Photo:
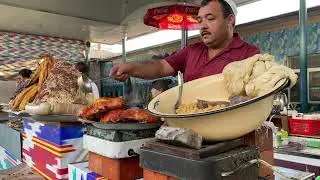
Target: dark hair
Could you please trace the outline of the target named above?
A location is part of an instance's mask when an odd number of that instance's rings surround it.
[[[169,85],[173,82],[172,81],[171,79],[159,79],[161,80],[156,80],[152,82],[152,88],[153,88],[160,91],[164,91],[169,89]]]
[[[84,73],[88,73],[89,71],[89,67],[85,64],[87,63],[82,62],[78,62],[75,66],[75,67],[79,72]]]
[[[29,69],[23,68],[25,69],[23,69],[19,71],[19,75],[20,75],[25,78],[30,78],[32,73],[33,72]]]
[[[219,2],[222,8],[223,13],[224,17],[225,18],[226,18],[230,15],[235,15],[230,5],[224,0],[217,0],[215,1]],[[210,2],[214,0],[202,0],[201,5],[201,6],[205,6],[208,5],[209,1]]]

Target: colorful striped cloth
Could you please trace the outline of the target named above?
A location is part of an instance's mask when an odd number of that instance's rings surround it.
[[[28,35],[16,33],[4,32],[0,32],[0,80],[11,80],[16,79],[19,70],[25,68],[34,69],[37,61],[41,54],[49,52],[49,53],[53,54],[55,58],[72,62],[78,62],[84,60],[84,55],[85,45],[83,41],[51,37],[42,36]]]

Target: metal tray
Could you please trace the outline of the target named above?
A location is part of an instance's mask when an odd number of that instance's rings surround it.
[[[92,125],[96,127],[96,128],[110,130],[139,130],[152,129],[159,128],[162,124],[162,122],[152,123],[105,123],[93,122]]]
[[[78,117],[75,115],[72,114],[68,115],[31,115],[32,118],[37,121],[54,122],[79,122]]]

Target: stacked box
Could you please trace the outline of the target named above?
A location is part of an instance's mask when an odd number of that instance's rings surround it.
[[[22,163],[20,162],[22,161],[20,161],[4,148],[0,146],[0,170],[3,170],[12,168]]]
[[[23,137],[23,160],[31,167],[47,179],[68,179],[68,164],[83,161],[87,155],[87,151],[82,148],[83,139],[84,131],[84,127],[80,124],[75,124],[55,122],[56,123],[39,122],[28,119],[25,119],[23,123],[24,128]]]
[[[78,162],[80,163],[69,164],[68,168],[69,174],[69,180],[103,180],[106,179],[102,176],[96,173],[89,170],[89,163],[87,162]]]

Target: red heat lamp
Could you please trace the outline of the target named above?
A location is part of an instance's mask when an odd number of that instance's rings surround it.
[[[199,28],[196,17],[197,17],[199,9],[199,7],[180,4],[175,4],[177,5],[172,5],[153,8],[148,10],[144,17],[144,24],[158,28],[163,30],[167,29],[172,30],[195,30],[199,29]]]

